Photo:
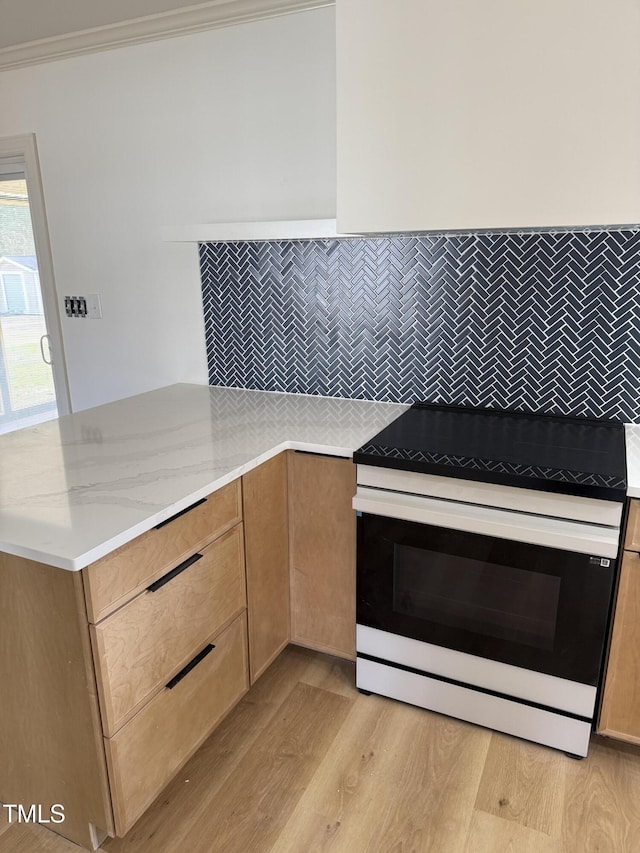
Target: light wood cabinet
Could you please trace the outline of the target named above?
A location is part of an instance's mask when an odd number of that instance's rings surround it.
[[[356,467],[351,460],[304,453],[292,453],[290,459],[289,489],[291,586],[291,638],[293,642],[355,660],[355,586],[356,520],[351,505],[356,488]]]
[[[246,616],[244,611],[233,623],[203,648],[201,659],[181,677],[177,684],[166,687],[111,738],[105,740],[111,782],[116,832],[119,836],[125,833],[230,709],[248,689]]]
[[[639,516],[640,501],[632,500],[628,520],[625,548],[635,547],[634,551],[628,550],[624,551],[614,611],[612,633],[604,686],[603,697],[598,729],[599,733],[634,743],[640,744],[640,558],[636,528]]]
[[[88,614],[100,614],[90,627],[116,835],[124,834],[229,709],[248,689],[244,544],[240,481],[235,481],[84,570]]]
[[[75,574],[0,553],[0,682],[3,686],[0,733],[0,795],[9,802],[65,803],[65,822],[56,831],[86,847],[96,847],[107,834],[123,835],[247,689],[290,641],[349,658],[355,657],[355,514],[350,507],[355,488],[355,467],[349,459],[294,452],[280,454],[158,527]]]
[[[96,848],[108,833],[122,835],[249,687],[248,673],[244,547],[240,481],[236,481],[80,572],[70,572],[0,553],[0,681],[2,688],[0,739],[0,795],[5,802],[65,805],[65,821],[55,826],[58,833],[87,848]]]
[[[630,504],[625,536],[625,542],[624,546],[625,550],[635,552],[640,552],[640,500],[631,500]]]
[[[89,617],[92,622],[98,622],[186,558],[240,521],[242,512],[240,482],[234,481],[218,491],[92,564],[83,571]]]
[[[41,804],[46,809],[55,802],[64,805],[65,821],[54,828],[58,833],[85,847],[97,847],[106,833],[113,834],[113,821],[82,584],[81,575],[0,552],[0,798],[4,803]]]
[[[640,215],[640,101],[637,97],[640,56],[637,46],[639,12],[637,4],[622,0],[611,0],[604,15],[601,0],[541,0],[533,4],[503,0],[402,0],[336,0],[337,64],[337,227],[344,233],[461,229],[565,226],[636,223]]]
[[[207,547],[194,555],[97,625],[90,626],[94,648],[98,689],[100,694],[104,735],[110,736],[184,666],[201,649],[212,632],[238,616],[246,607],[245,579],[242,524],[238,524]]]
[[[251,678],[252,684],[289,642],[289,568],[287,478],[287,454],[282,453],[261,465],[243,477],[243,508],[245,536],[248,601],[249,650]]]

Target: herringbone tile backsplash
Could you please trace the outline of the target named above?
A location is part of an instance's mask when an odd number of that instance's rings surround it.
[[[210,384],[396,402],[428,401],[457,404],[640,420],[640,229],[558,232],[428,235],[293,241],[216,243],[201,244],[200,252]]]

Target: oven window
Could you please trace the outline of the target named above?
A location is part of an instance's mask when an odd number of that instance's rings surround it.
[[[394,547],[393,610],[398,613],[483,635],[549,650],[553,649],[561,581],[559,577],[465,557],[395,543]]]

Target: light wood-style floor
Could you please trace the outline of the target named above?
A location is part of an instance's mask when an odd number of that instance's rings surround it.
[[[360,695],[355,689],[352,664],[299,648],[289,646],[124,839],[108,839],[102,848],[109,853],[337,853],[556,853],[638,853],[640,849],[640,750],[595,738],[585,761],[572,760],[564,754],[380,697]],[[0,853],[78,853],[79,849],[42,827],[0,823]]]

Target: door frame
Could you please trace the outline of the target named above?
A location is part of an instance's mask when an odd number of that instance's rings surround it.
[[[43,305],[51,353],[53,379],[56,396],[56,402],[59,415],[69,414],[71,410],[70,396],[59,310],[59,302],[56,289],[52,257],[39,161],[35,133],[0,138],[0,160],[19,157],[22,161],[20,168],[24,170],[27,187]]]

